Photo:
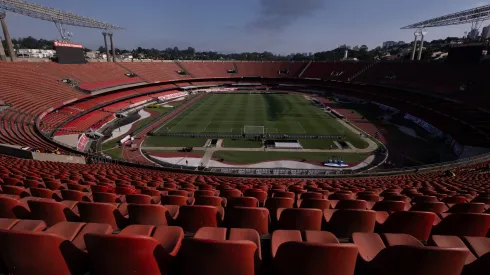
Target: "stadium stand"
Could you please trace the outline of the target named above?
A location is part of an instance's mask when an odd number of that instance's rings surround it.
[[[17,270],[27,274],[35,273],[66,274],[66,269],[75,274],[89,272],[127,274],[127,270],[145,273],[155,270],[166,270],[175,274],[256,274],[262,272],[269,274],[344,274],[435,274],[486,274],[490,222],[488,189],[490,182],[486,162],[454,170],[455,178],[440,172],[371,178],[310,179],[238,178],[186,174],[128,167],[111,164],[72,164],[36,161],[0,156],[0,224],[2,239],[3,271]],[[323,210],[296,207],[314,199],[329,201],[331,205]],[[412,210],[423,207],[428,203],[441,203],[446,209],[442,212]],[[233,197],[257,201],[247,207],[232,205]],[[274,198],[289,200],[287,204],[276,204]],[[191,258],[196,263],[189,267],[185,265]],[[287,261],[292,257],[300,257],[302,261]],[[60,249],[60,242],[72,248]],[[182,197],[181,205],[168,205],[176,202]],[[125,258],[124,264],[115,264]]]
[[[448,173],[437,169],[427,172],[381,176],[321,178],[253,178],[177,172],[117,164],[76,164],[36,161],[0,155],[0,237],[2,241],[0,272],[18,274],[218,274],[475,274],[488,274],[490,214],[490,177],[488,161],[457,165]],[[178,74],[182,67],[172,62],[134,63],[103,63],[66,66],[57,64],[15,63],[0,63],[0,100],[10,107],[0,110],[0,142],[53,150],[57,146],[45,140],[35,129],[36,118],[43,115],[41,130],[50,131],[63,124],[61,131],[82,133],[90,128],[97,129],[131,104],[173,93],[181,87],[203,83]],[[368,98],[413,112],[463,141],[480,140],[480,131],[489,127],[483,111],[474,108],[485,96],[476,92],[460,102],[431,97],[429,93],[460,100],[461,93],[450,91],[466,81],[466,74],[458,74],[444,64],[399,65],[378,63],[359,75],[355,80],[378,85],[362,85],[362,92],[344,91],[348,95]],[[67,76],[80,84],[111,83],[122,85],[128,70],[147,82],[189,79],[182,83],[125,89],[94,96],[88,96],[59,81]],[[237,76],[297,77],[307,63],[292,62],[236,62]],[[344,81],[366,66],[365,63],[310,63],[303,77]],[[229,77],[225,62],[181,62],[194,77]],[[385,85],[422,89],[424,93],[403,92]],[[483,75],[473,74],[478,90],[487,83]],[[340,89],[351,83],[328,82],[328,86]],[[459,119],[449,121],[439,112]],[[161,119],[169,119],[177,114],[169,114]],[[440,78],[431,84],[430,77]],[[278,73],[282,70],[290,70],[284,75]],[[217,84],[231,81],[210,81]]]
[[[176,73],[182,69],[174,62],[163,62],[139,63],[135,62],[133,63],[121,63],[121,65],[137,75],[141,78],[147,81],[153,82],[157,81],[172,80],[176,80],[185,78],[189,78],[189,76],[183,76]]]

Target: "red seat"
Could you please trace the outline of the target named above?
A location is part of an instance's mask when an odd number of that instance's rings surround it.
[[[52,226],[58,223],[67,221],[74,222],[80,222],[81,220],[79,216],[72,209],[77,206],[75,201],[63,201],[63,203],[50,200],[40,199],[42,200],[33,200],[27,201],[31,212],[31,218],[37,220],[43,220],[48,226]]]
[[[303,199],[300,204],[300,208],[313,208],[322,210],[329,209],[330,205],[330,201],[329,201],[325,199]]]
[[[217,227],[222,221],[222,215],[217,207],[211,206],[180,206],[177,217],[175,221],[177,225],[182,227],[185,232],[195,233],[199,228],[204,227]]]
[[[169,212],[168,214],[167,208],[161,205],[141,204],[129,204],[128,207],[129,223],[132,224],[151,225],[158,226],[163,225],[167,225],[173,220]]]
[[[256,230],[260,234],[267,234],[269,231],[269,212],[266,208],[250,207],[233,207],[235,208],[228,209],[226,213],[224,223],[227,228],[248,228]]]
[[[342,209],[340,210],[325,210],[324,213],[325,222],[324,227],[323,225],[324,230],[331,232],[336,236],[340,238],[350,238],[353,232],[374,232],[375,225],[376,219],[376,211],[366,210]]]
[[[128,224],[128,220],[125,216],[126,213],[121,212],[118,208],[118,204],[105,203],[87,202],[79,202],[78,206],[79,213],[81,220],[85,222],[96,223],[103,223],[111,225],[114,228],[124,228]]]
[[[145,226],[133,229],[134,226],[129,226],[117,235],[95,234],[86,234],[85,239],[89,255],[90,267],[90,274],[117,274],[121,275],[128,274],[146,274],[150,275],[165,274],[172,274],[172,265],[181,245],[184,234],[181,228],[175,227],[160,226],[155,228],[152,226]]]
[[[108,234],[112,233],[113,229],[108,225],[102,224],[92,224],[61,222],[43,232],[11,231],[6,232],[4,231],[0,232],[2,240],[2,250],[1,252],[7,268],[15,274],[23,275],[34,274],[50,274],[55,275],[78,274],[85,274],[88,270],[87,254],[85,248],[84,236],[89,233]]]
[[[227,207],[230,208],[239,206],[244,207],[258,207],[258,203],[259,204],[257,199],[253,197],[233,197],[228,199],[227,200]]]
[[[470,250],[470,253],[469,253],[465,263],[464,269],[462,274],[469,274],[480,275],[487,274],[490,267],[490,239],[482,237],[462,237],[462,238],[455,236],[449,236],[433,235],[429,243],[429,244],[434,245],[441,248],[460,248]]]
[[[443,235],[466,236],[483,237],[487,235],[490,227],[490,214],[457,213],[452,214],[446,214],[442,220],[438,224],[433,227],[432,232],[433,235]]]
[[[433,224],[436,219],[436,214],[431,212],[402,211],[400,212],[395,212],[389,216],[385,211],[385,216],[379,215],[382,214],[378,212],[376,225],[375,230],[379,233],[402,233],[410,235],[420,240],[428,241]]]
[[[277,225],[279,229],[296,230],[321,230],[322,222],[322,211],[318,209],[303,208],[299,209],[289,208],[281,208],[277,210]]]
[[[294,275],[298,274],[313,275],[327,274],[346,275],[353,275],[354,273],[357,254],[358,250],[356,246],[352,244],[339,244],[338,240],[330,232],[310,231],[305,231],[306,242],[302,242],[300,231],[276,230],[272,235],[272,250],[274,274]]]
[[[438,274],[457,275],[461,274],[469,251],[465,249],[451,248],[424,247],[419,241],[409,235],[399,234],[385,234],[388,246],[385,246],[380,236],[374,233],[353,233],[352,237],[354,244],[358,246],[359,250],[356,271],[362,272],[368,274],[393,275],[391,274],[411,275],[415,274],[428,275]]]
[[[179,263],[179,274],[184,275],[193,275],[197,274],[204,275],[226,275],[230,274],[239,275],[255,275],[255,258],[257,246],[254,242],[246,240],[214,240],[199,238],[184,239],[184,241],[178,255]]]

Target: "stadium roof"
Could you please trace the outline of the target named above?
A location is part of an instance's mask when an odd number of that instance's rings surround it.
[[[486,5],[475,8],[455,13],[449,14],[444,16],[438,17],[420,22],[403,27],[401,29],[413,29],[435,27],[472,23],[476,21],[484,21],[490,19],[490,5]]]
[[[61,24],[83,27],[100,29],[113,30],[123,29],[121,27],[76,14],[69,12],[62,11],[57,9],[42,6],[38,4],[26,2],[21,0],[0,0],[0,8],[8,11],[43,20],[50,21]]]

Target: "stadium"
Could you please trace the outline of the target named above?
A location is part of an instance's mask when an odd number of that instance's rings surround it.
[[[117,60],[113,42],[120,27],[36,4],[16,1],[0,1],[1,19],[6,47],[0,49],[0,272],[6,274],[244,274],[448,274],[487,274],[490,267],[490,127],[488,101],[490,63],[487,58],[488,41],[451,45],[445,62],[421,61],[426,28],[471,22],[475,28],[490,16],[490,5],[428,20],[404,27],[417,30],[410,61],[377,60],[350,61],[346,50],[344,61],[145,60]],[[6,11],[56,23],[62,39],[54,42],[56,59],[21,57],[14,49],[5,20]],[[65,24],[103,30],[105,46],[104,59],[86,58],[81,44],[70,43]]]

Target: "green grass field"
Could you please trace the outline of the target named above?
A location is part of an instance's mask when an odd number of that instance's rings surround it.
[[[338,135],[343,136],[358,148],[367,148],[367,143],[358,136],[347,129],[335,119],[310,103],[303,95],[289,94],[211,94],[193,105],[181,114],[158,129],[159,133],[202,133],[241,134],[244,126],[264,126],[265,132],[272,134]],[[332,141],[327,141],[326,146],[330,145]]]
[[[250,139],[223,139],[222,147],[227,148],[259,148],[263,146],[262,142],[256,140]]]
[[[302,161],[303,159],[309,161],[322,162],[326,161],[331,157],[341,157],[345,163],[353,163],[360,162],[366,159],[369,154],[359,154],[351,153],[353,154],[344,153],[340,154],[330,153],[321,153],[299,152],[276,152],[272,151],[264,152],[255,152],[233,151],[215,151],[212,157],[216,159],[222,159],[226,162],[237,164],[247,164],[277,160],[293,160]]]
[[[145,139],[143,146],[148,147],[187,147],[185,146],[194,147],[200,147],[205,145],[207,138],[194,138],[172,137],[150,136]]]

